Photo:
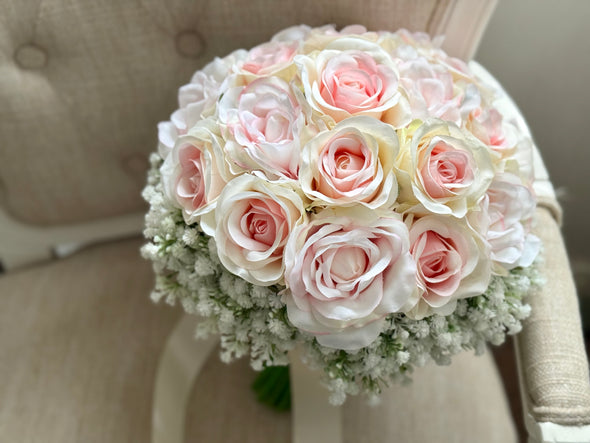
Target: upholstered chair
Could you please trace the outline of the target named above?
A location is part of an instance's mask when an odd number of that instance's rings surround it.
[[[155,305],[148,299],[153,282],[150,264],[140,258],[141,232],[146,207],[139,194],[145,182],[148,154],[156,148],[156,126],[175,109],[176,91],[199,68],[215,56],[260,43],[282,28],[303,22],[310,25],[363,23],[370,30],[403,28],[447,35],[445,50],[468,61],[473,54],[495,2],[458,0],[354,0],[245,1],[136,0],[132,1],[0,0],[0,259],[5,271],[0,280],[0,440],[8,442],[243,442],[312,441],[310,433],[321,441],[516,442],[516,433],[496,367],[489,353],[479,358],[467,352],[456,357],[450,367],[427,366],[416,371],[413,386],[389,388],[378,407],[368,407],[363,399],[351,398],[341,410],[315,403],[316,415],[306,414],[315,394],[305,372],[295,361],[293,413],[278,413],[256,403],[249,386],[255,375],[245,360],[225,366],[214,352],[203,363],[198,374],[194,367],[184,377],[186,384],[172,388],[160,377],[168,362],[175,364],[172,338],[190,335],[190,325],[179,306]],[[538,195],[542,196],[536,231],[546,244],[546,268],[551,270],[546,286],[528,299],[534,311],[516,342],[526,420],[532,441],[586,441],[590,422],[590,390],[575,291],[558,225],[559,211],[540,159]],[[336,428],[322,429],[324,417],[336,417]],[[171,419],[161,410],[178,411]],[[197,348],[191,339],[181,346]]]

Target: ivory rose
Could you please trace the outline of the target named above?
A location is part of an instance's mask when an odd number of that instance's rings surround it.
[[[491,257],[495,264],[497,273],[506,273],[501,270],[509,270],[518,266],[529,267],[538,254],[540,247],[540,240],[535,236],[529,233],[525,225],[530,222],[534,214],[535,200],[531,190],[522,184],[521,180],[513,174],[505,173],[496,176],[486,194],[485,212],[489,218],[489,224],[486,234],[486,238],[491,248]]]
[[[337,122],[354,115],[365,115],[380,119],[385,118],[385,113],[397,105],[400,99],[400,94],[398,90],[399,76],[396,65],[388,54],[377,44],[355,36],[338,38],[326,45],[325,50],[312,52],[308,55],[296,55],[295,62],[301,71],[301,78],[306,98],[314,109],[330,116]]]
[[[468,210],[475,208],[489,186],[494,175],[494,169],[488,149],[478,140],[466,131],[451,123],[434,119],[426,121],[417,127],[411,128],[406,132],[397,161],[397,167],[404,172],[399,175],[401,199],[407,202],[421,203],[428,211],[437,214],[448,214],[460,218],[465,216]]]
[[[285,283],[288,289],[283,296],[289,319],[293,325],[314,335],[320,344],[329,347],[348,350],[357,349],[368,345],[374,341],[382,330],[385,316],[405,308],[415,286],[415,264],[409,252],[408,232],[400,217],[392,213],[379,218],[375,212],[361,207],[351,209],[323,210],[310,223],[299,225],[292,233],[285,250]]]
[[[170,121],[162,122],[158,125],[158,133],[159,143],[158,150],[162,158],[166,158],[179,135],[185,134],[199,121],[210,116],[214,113],[216,103],[219,97],[231,84],[232,79],[228,76],[233,66],[246,57],[247,51],[243,50],[238,50],[223,58],[217,58],[202,69],[194,74],[190,83],[181,87],[178,94],[179,108],[171,116]]]
[[[215,240],[220,261],[229,271],[253,284],[267,286],[283,281],[283,251],[289,235],[295,227],[305,221],[306,217],[303,202],[299,195],[289,187],[271,183],[258,177],[248,174],[244,174],[230,181],[222,191],[215,209]]]
[[[355,36],[364,40],[376,43],[379,37],[378,33],[370,32],[363,25],[351,25],[343,27],[339,32],[333,25],[325,25],[318,28],[313,28],[303,43],[303,53],[309,54],[308,53],[325,49],[330,43],[345,36]]]
[[[400,29],[394,33],[384,31],[380,32],[379,44],[395,56],[400,56],[395,50],[401,49],[403,53],[411,53],[424,55],[428,55],[437,50],[443,40],[442,36],[435,37],[433,41],[428,33],[420,32],[411,32],[406,29]]]
[[[399,149],[399,145],[396,133],[391,126],[369,117],[359,116],[343,120],[332,129],[321,132],[308,142],[303,148],[301,156],[301,166],[300,181],[303,192],[319,206],[333,205],[346,206],[361,204],[370,208],[375,208],[392,205],[397,196],[397,182],[393,167],[394,161]]]
[[[505,157],[513,155],[518,141],[517,132],[514,126],[504,121],[503,117],[496,109],[490,108],[477,108],[470,113],[465,123],[465,127],[480,140],[494,151]]]
[[[297,25],[285,29],[279,32],[272,37],[271,42],[291,42],[295,41],[302,42],[308,37],[312,29],[312,28],[306,25]]]
[[[306,115],[310,113],[300,94],[280,78],[272,77],[258,79],[247,86],[232,88],[224,95],[219,104],[219,120],[227,129],[225,150],[231,160],[233,172],[238,173],[244,171],[261,170],[271,179],[283,178],[297,179],[299,167],[299,154],[302,144],[308,136],[305,132],[306,126]]]
[[[411,253],[416,263],[417,271],[417,304],[406,314],[412,318],[419,319],[436,312],[444,315],[453,311],[457,299],[479,295],[487,289],[491,276],[491,262],[489,258],[489,247],[480,235],[470,228],[464,219],[457,219],[447,216],[427,215],[411,222],[409,230]]]
[[[296,41],[286,42],[274,41],[262,44],[251,49],[246,57],[236,70],[236,73],[242,74],[253,79],[262,76],[277,76],[289,81],[296,72],[295,66],[293,64],[293,58],[297,54],[300,42]]]
[[[210,119],[199,122],[191,129],[188,134],[180,136],[176,141],[171,153],[167,157],[161,168],[161,172],[165,193],[169,200],[176,206],[182,209],[183,216],[187,224],[191,224],[199,220],[202,215],[214,209],[217,198],[231,176],[225,165],[220,144],[221,140],[216,133],[216,124]],[[202,228],[211,235],[212,230],[205,223]]]
[[[460,107],[463,95],[460,89],[454,84],[452,76],[449,71],[442,66],[431,64],[422,56],[412,60],[400,63],[400,81],[405,93],[408,98],[413,117],[419,119],[426,119],[430,117],[439,118],[459,124],[461,120]]]

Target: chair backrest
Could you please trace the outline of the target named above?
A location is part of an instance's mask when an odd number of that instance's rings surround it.
[[[51,247],[59,243],[80,241],[140,230],[139,217],[127,215],[143,212],[144,205],[139,195],[145,181],[148,153],[156,148],[156,122],[166,120],[175,107],[177,88],[188,81],[193,72],[217,55],[224,55],[239,47],[248,48],[269,39],[272,34],[288,26],[304,23],[314,26],[331,23],[341,26],[360,22],[372,30],[394,30],[401,27],[433,34],[447,33],[446,49],[452,54],[467,59],[473,54],[495,2],[483,0],[286,0],[138,0],[130,1],[108,0],[81,1],[69,0],[0,0],[0,177],[0,258],[8,267],[48,257]],[[109,219],[110,228],[101,228],[97,220]],[[114,229],[112,219],[122,219],[121,229]],[[101,235],[89,234],[93,228]],[[92,229],[83,226],[92,222]]]

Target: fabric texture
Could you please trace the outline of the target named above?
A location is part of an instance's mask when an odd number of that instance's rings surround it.
[[[551,422],[564,425],[575,425],[590,424],[590,387],[587,358],[582,333],[577,296],[565,248],[558,225],[548,210],[540,207],[537,211],[537,223],[534,233],[542,239],[544,246],[544,261],[541,270],[547,282],[529,296],[528,301],[532,308],[531,316],[524,323],[523,331],[517,338],[520,357],[530,412],[538,422]]]
[[[172,0],[140,0],[134,1],[98,0],[90,2],[59,0],[0,0],[0,166],[0,205],[16,219],[35,225],[74,223],[144,210],[139,194],[144,183],[148,154],[156,149],[156,123],[167,119],[176,106],[176,92],[179,86],[188,82],[193,72],[216,56],[223,56],[238,48],[248,48],[269,39],[272,34],[288,26],[303,23],[315,26],[331,23],[341,26],[361,22],[371,30],[404,28],[440,33],[449,24],[448,15],[464,2],[445,0],[369,0],[365,1],[341,0],[336,5],[331,1],[306,0],[287,2],[264,0],[245,2],[238,0],[200,1]]]
[[[129,240],[91,248],[67,259],[3,276],[0,280],[0,380],[0,435],[7,441],[23,443],[34,442],[147,442],[150,438],[153,385],[157,362],[166,339],[180,315],[180,309],[152,305],[147,296],[152,285],[151,268],[138,254],[140,240]],[[407,387],[396,386],[386,393],[381,406],[371,409],[362,398],[351,398],[344,410],[344,434],[347,442],[373,442],[394,437],[396,441],[515,442],[514,429],[500,381],[490,354],[479,358],[464,352],[448,367],[427,366],[416,371],[414,383]],[[201,373],[192,392],[187,415],[187,442],[280,442],[290,440],[290,415],[273,412],[257,402],[249,387],[255,375],[245,359],[230,365],[223,364],[215,351]]]
[[[114,243],[90,249],[66,260],[0,276],[0,425],[0,440],[7,442],[29,443],[80,442],[90,443],[148,442],[150,437],[152,389],[159,354],[179,315],[178,310],[151,304],[148,295],[154,283],[150,265],[139,257],[139,239]]]
[[[407,386],[392,386],[383,394],[381,404],[374,407],[368,405],[364,397],[349,397],[343,407],[343,443],[370,443],[386,441],[422,443],[432,442],[479,443],[497,442],[506,443],[517,441],[515,430],[499,376],[490,353],[478,357],[466,352],[454,357],[451,366],[442,367],[431,364],[416,370],[411,384]],[[290,442],[290,414],[272,411],[257,402],[250,388],[256,374],[250,368],[246,359],[225,366],[214,353],[199,375],[188,405],[185,441],[206,443],[227,442],[261,443]]]

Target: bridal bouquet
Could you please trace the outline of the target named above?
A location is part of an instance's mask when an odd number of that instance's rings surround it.
[[[181,303],[186,311],[203,317],[198,333],[219,333],[224,361],[249,354],[254,369],[288,364],[288,351],[299,345],[309,366],[321,369],[334,403],[342,403],[348,393],[376,395],[387,382],[406,380],[412,369],[432,359],[446,365],[452,355],[466,349],[483,352],[486,342],[501,343],[507,334],[517,333],[530,310],[522,298],[538,278],[533,264],[540,248],[539,240],[529,233],[535,207],[531,142],[494,107],[496,92],[473,75],[465,63],[446,54],[426,34],[369,32],[357,25],[337,31],[331,26],[313,29],[301,25],[278,33],[270,42],[217,59],[195,73],[190,83],[179,89],[179,109],[159,127],[159,151],[150,158],[152,166],[144,196],[151,206],[146,220],[144,256],[153,261],[157,279],[152,298]]]

